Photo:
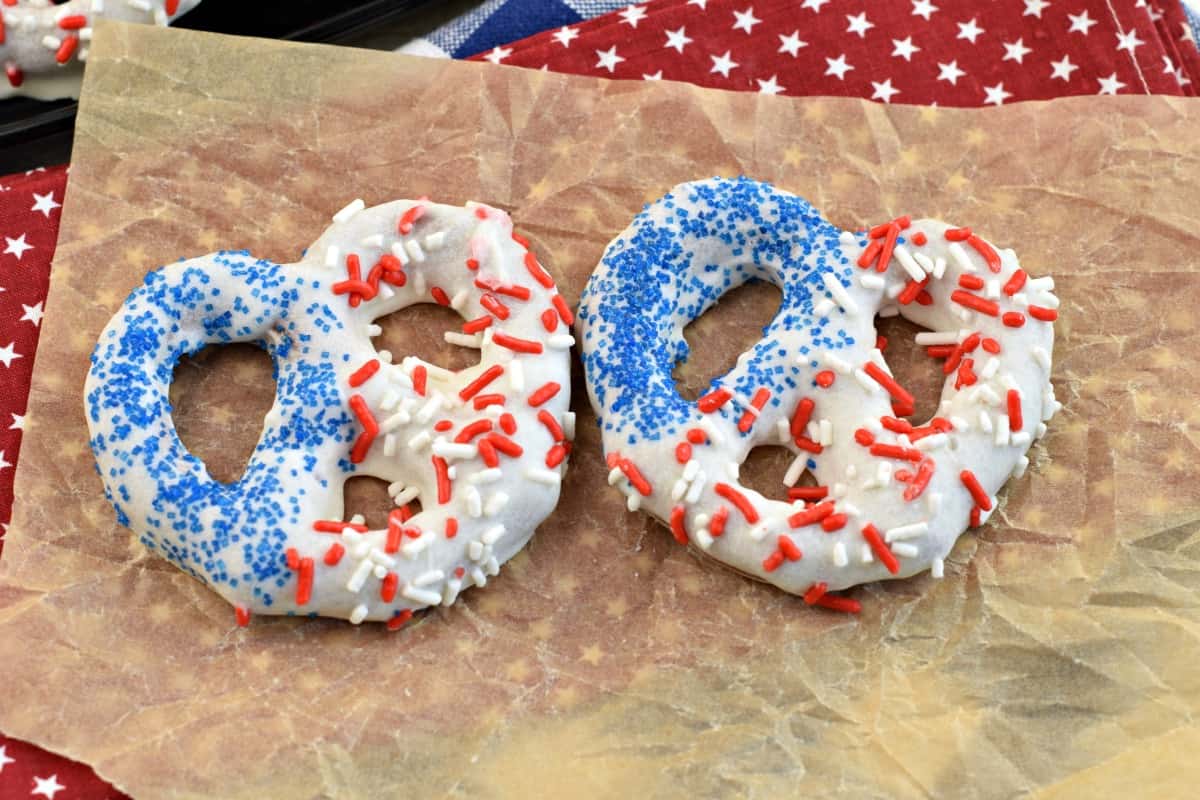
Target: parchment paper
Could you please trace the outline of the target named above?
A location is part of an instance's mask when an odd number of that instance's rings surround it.
[[[1184,797],[1200,778],[1198,564],[1199,303],[1200,105],[1182,99],[1088,98],[976,111],[889,107],[850,100],[790,100],[647,82],[617,83],[531,71],[138,27],[98,29],[77,128],[73,167],[18,475],[16,516],[0,568],[0,728],[87,762],[122,788],[140,797],[824,797]],[[497,580],[396,634],[341,622],[257,618],[243,630],[218,596],[149,553],[115,523],[88,454],[80,390],[95,334],[148,268],[221,247],[248,247],[265,258],[293,260],[351,197],[373,203],[428,194],[448,203],[478,198],[508,209],[573,303],[606,243],[648,201],[681,180],[744,172],[810,197],[840,226],[866,225],[905,212],[947,217],[1017,249],[1030,272],[1055,276],[1063,303],[1054,374],[1065,409],[995,520],[958,544],[942,581],[925,578],[860,588],[861,617],[824,612],[696,558],[605,486],[598,437],[577,376],[579,437],[560,508]],[[269,371],[243,350],[180,366],[178,420],[188,439],[223,475],[236,475],[269,400]],[[692,328],[701,349],[684,382],[728,362],[771,312],[771,292],[743,292]],[[928,404],[934,367],[894,333],[893,359],[923,375]]]

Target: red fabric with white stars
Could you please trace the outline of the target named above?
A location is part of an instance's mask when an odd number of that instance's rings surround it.
[[[939,0],[883,0],[657,0],[574,26],[541,34],[478,56],[502,63],[614,78],[665,78],[725,89],[794,95],[842,95],[897,102],[968,106],[1102,92],[1195,95],[1200,84],[1200,58],[1177,0]],[[66,181],[66,167],[0,179],[0,523],[11,518],[14,467],[20,442],[19,417],[24,413]],[[124,797],[86,766],[0,734],[0,798],[44,798],[59,800]]]
[[[472,57],[500,63],[615,78],[680,80],[716,88],[790,95],[845,95],[889,102],[973,106],[1078,95],[1121,93],[1195,95],[1198,68],[1194,57],[1184,58],[1169,28],[1176,22],[1157,6],[1160,0],[1002,0],[967,2],[960,0],[659,0],[543,34]]]

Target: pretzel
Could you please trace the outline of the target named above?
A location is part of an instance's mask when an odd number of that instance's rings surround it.
[[[130,22],[166,25],[199,4],[200,0],[73,0],[55,6],[47,0],[0,0],[0,62],[12,92],[33,88],[25,85],[26,77],[51,78],[64,67],[86,61],[94,23],[101,18]],[[61,96],[74,93],[69,91],[55,91],[44,84],[30,93],[47,96]]]
[[[235,606],[241,625],[252,613],[318,615],[403,624],[417,608],[451,604],[464,588],[484,585],[524,544],[556,504],[575,423],[568,410],[571,311],[505,212],[479,204],[457,207],[401,200],[369,209],[358,199],[334,215],[334,223],[295,265],[281,265],[229,250],[152,271],[124,303],[99,337],[85,387],[92,448],[116,517],[150,548],[211,587]],[[258,443],[242,478],[231,486],[218,483],[180,441],[171,419],[168,391],[176,359],[211,343],[254,342],[273,358],[278,387]],[[446,340],[481,349],[480,365],[454,373],[410,355],[397,362],[370,342],[381,330],[374,320],[413,303],[447,305],[468,320]],[[382,529],[368,529],[361,517],[343,518],[343,483],[354,474],[385,479],[395,505]],[[423,508],[413,516],[408,506],[416,498]]]
[[[966,527],[981,525],[996,508],[996,493],[1010,476],[1025,473],[1028,449],[1060,406],[1049,382],[1057,301],[1052,277],[1029,278],[1011,250],[1000,250],[968,229],[904,217],[862,232],[841,232],[801,198],[743,177],[686,183],[647,207],[607,248],[580,301],[579,332],[589,395],[601,421],[610,482],[626,494],[630,510],[643,509],[670,527],[675,539],[812,603],[856,612],[858,601],[829,594],[864,582],[911,576],[928,569],[941,578],[948,551]],[[689,353],[681,330],[729,290],[756,277],[782,290],[781,308],[755,344],[694,403],[675,390],[671,369]],[[915,399],[892,375],[877,342],[874,317],[898,314],[929,330],[916,337],[942,365],[946,377],[936,417],[924,424],[910,423]],[[739,466],[756,445],[782,444],[796,455],[784,478],[790,502],[768,499],[738,482]],[[818,486],[796,486],[806,469],[816,477]]]

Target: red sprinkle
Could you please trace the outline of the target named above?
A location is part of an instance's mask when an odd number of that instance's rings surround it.
[[[518,285],[500,285],[490,288],[497,293],[527,302],[531,297],[531,291],[526,287]]]
[[[530,243],[528,239],[514,230],[510,235],[513,240],[527,250],[530,248]]]
[[[547,332],[554,332],[557,328],[559,324],[559,319],[558,315],[554,309],[550,308],[542,312],[540,318],[544,327]]]
[[[780,535],[777,540],[777,545],[780,552],[790,561],[799,561],[802,557],[802,552],[792,539],[785,535]]]
[[[877,334],[877,338],[876,340],[875,347],[881,351],[885,351],[888,345],[888,340],[885,336]]]
[[[414,223],[424,214],[425,210],[422,205],[414,205],[405,211],[398,221],[398,232],[401,234],[409,234],[413,229]]]
[[[907,305],[912,303],[924,289],[931,279],[930,275],[920,282],[911,280],[906,285],[904,289],[897,298],[900,305]]]
[[[948,358],[956,349],[956,345],[932,345],[926,347],[927,355],[934,358]]]
[[[971,527],[978,527],[981,523],[982,518],[981,514],[981,510],[978,506],[974,506],[971,510],[969,517],[969,523]]]
[[[750,404],[756,411],[760,411],[764,407],[770,396],[769,390],[764,387],[760,387],[756,392]],[[737,426],[739,430],[744,433],[749,431],[753,426],[757,418],[757,414],[749,410],[745,410]]]
[[[394,631],[399,629],[412,619],[413,615],[412,609],[403,609],[387,621],[386,626],[389,631]]]
[[[920,463],[916,475],[911,483],[905,490],[903,496],[906,502],[911,502],[919,498],[927,487],[935,471],[935,465],[932,460],[926,459]]]
[[[559,383],[551,381],[545,384],[532,393],[528,399],[528,404],[532,407],[536,407],[541,405],[557,395],[561,388]]]
[[[313,523],[313,530],[317,532],[340,534],[346,527],[361,533],[366,531],[367,527],[361,524],[327,520],[318,520]]]
[[[12,87],[17,88],[23,84],[24,75],[22,70],[16,65],[11,63],[6,65],[5,70],[7,79]]]
[[[558,294],[552,295],[552,303],[557,311],[564,324],[568,326],[572,325],[574,320],[574,316],[564,298]]]
[[[499,422],[501,428],[505,433],[511,436],[516,432],[517,426],[515,418],[511,413],[505,413],[500,417]]]
[[[732,392],[723,388],[719,388],[710,393],[699,398],[697,402],[698,409],[703,413],[712,413],[724,405],[732,396]]]
[[[448,465],[444,458],[437,456],[431,458],[437,478],[438,498],[438,504],[445,504],[449,502],[451,497],[451,484],[448,473]]]
[[[338,542],[333,542],[327,550],[322,561],[329,566],[334,566],[338,564],[343,556],[345,551],[344,546]]]
[[[722,505],[714,513],[710,521],[709,528],[709,532],[712,537],[718,538],[724,533],[724,529],[729,515],[729,510],[727,506]]]
[[[380,593],[381,600],[386,603],[391,603],[395,598],[398,588],[398,583],[399,579],[397,574],[389,571],[381,582]]]
[[[1007,393],[1007,406],[1010,423],[1010,430],[1015,432],[1022,430],[1023,424],[1021,401],[1021,397],[1019,391],[1015,389],[1010,389]]]
[[[480,266],[480,262],[475,258],[468,258],[465,263],[467,268],[472,271],[477,271]]]
[[[539,342],[518,338],[498,331],[492,338],[493,342],[516,352],[532,354],[541,354],[543,351],[543,345]]]
[[[71,57],[74,53],[80,41],[78,36],[74,35],[69,35],[64,38],[55,55],[56,61],[60,64],[65,64]]]
[[[299,565],[299,558],[298,553],[295,548],[287,548],[285,552],[285,560],[288,568],[294,571],[298,569]]]
[[[855,431],[855,438],[856,442],[865,447],[869,447],[874,444],[875,440],[874,434],[866,428],[860,428]]]
[[[918,294],[916,300],[917,304],[923,306],[929,306],[933,304],[934,300],[931,294],[925,290],[921,290]]]
[[[565,435],[563,430],[554,416],[547,410],[543,409],[538,412],[537,418],[549,431],[553,440],[557,442],[565,441]]]
[[[875,456],[911,461],[916,462],[920,462],[924,457],[921,451],[913,448],[905,448],[898,445],[882,443],[877,443],[870,446],[870,453]]]
[[[364,459],[379,430],[378,424],[362,396],[353,394],[350,399],[349,403],[364,430],[357,438],[351,452],[350,459],[352,463],[361,463]]]
[[[483,394],[475,396],[472,402],[475,410],[481,410],[491,405],[504,405],[506,398],[502,395],[495,392],[490,394]]]
[[[977,506],[986,512],[992,508],[992,503],[991,499],[983,488],[974,474],[971,470],[965,469],[960,474],[960,479],[971,495]]]
[[[956,290],[951,293],[951,300],[963,306],[990,316],[999,316],[999,308],[998,304],[994,302],[962,290]]]
[[[652,491],[651,485],[649,483],[635,465],[627,459],[621,459],[618,465],[627,478],[637,491],[643,496],[649,496]]]
[[[959,286],[965,289],[978,291],[985,287],[985,282],[980,276],[966,273],[960,274],[958,281]]]
[[[403,532],[403,519],[393,510],[389,515],[385,546],[385,552],[391,554],[399,551]]]
[[[349,379],[349,385],[356,388],[364,383],[379,371],[380,363],[376,358],[366,363],[352,374]]]
[[[862,534],[876,556],[891,574],[897,574],[899,570],[899,562],[883,539],[876,527],[869,523],[862,530]]]
[[[814,454],[821,454],[823,451],[823,446],[805,437],[795,437],[793,441],[796,446],[801,449]]]
[[[803,594],[803,599],[806,604],[811,605],[816,604],[827,593],[827,584],[823,582],[816,582]]]
[[[918,231],[913,235],[912,240],[914,244],[918,246],[924,246],[927,242],[927,238],[924,232]]]
[[[435,431],[440,432],[445,432],[453,428],[454,424],[451,420],[445,419],[443,420],[439,420],[434,426]]]
[[[456,443],[467,443],[476,437],[491,431],[493,427],[492,422],[486,419],[479,419],[463,427],[453,440]]]
[[[848,520],[847,514],[831,514],[821,521],[822,528],[827,532],[833,532],[839,530],[844,527]]]
[[[172,16],[176,14],[178,10],[180,0],[165,0],[164,9],[168,16]]]
[[[676,505],[672,510],[670,517],[670,524],[673,535],[677,542],[684,545],[688,544],[689,539],[685,526],[684,521],[686,510],[683,505]]]
[[[526,251],[524,258],[524,264],[534,279],[544,287],[548,289],[554,287],[554,282],[552,278],[541,266],[538,262],[536,256],[531,252]]]
[[[478,333],[487,328],[493,323],[493,317],[489,315],[485,315],[466,322],[462,326],[462,332],[469,334],[473,334]]]
[[[1027,279],[1027,273],[1022,269],[1018,268],[1003,286],[1003,291],[1006,295],[1011,296],[1017,293],[1024,285]]]
[[[808,398],[802,398],[798,403],[792,418],[790,428],[790,432],[793,438],[797,438],[802,436],[810,420],[815,405],[814,401]]]
[[[548,450],[545,462],[547,467],[552,468],[559,466],[566,457],[567,451],[565,447],[561,444],[555,444]]]
[[[251,614],[250,610],[238,604],[235,608],[235,616],[236,622],[239,627],[246,627],[249,625]]]
[[[414,368],[412,375],[412,379],[414,390],[419,396],[425,396],[427,385],[427,370],[423,365],[419,365]]]
[[[445,524],[444,533],[446,539],[453,539],[456,537],[458,530],[458,522],[456,517],[448,517]]]
[[[825,501],[800,511],[790,516],[787,521],[790,527],[797,528],[817,523],[828,517],[834,513],[834,503],[830,501]]]
[[[908,434],[914,430],[913,426],[909,421],[889,416],[884,416],[880,418],[881,425],[886,429],[896,433],[901,433]]]
[[[311,598],[314,573],[314,560],[307,557],[300,559],[298,567],[299,575],[295,601],[297,605],[303,606],[307,604]]]
[[[890,261],[900,232],[900,228],[894,224],[889,226],[883,246],[878,260],[876,266],[876,271],[880,273],[885,273],[890,265]]]
[[[827,497],[829,489],[825,486],[817,486],[813,487],[796,487],[788,489],[788,496],[789,500],[807,500],[818,501]]]
[[[1001,261],[998,255],[990,245],[978,236],[972,235],[967,238],[967,243],[975,249],[985,260],[991,272],[998,273],[1001,271]]]
[[[64,30],[77,30],[87,26],[87,19],[85,15],[73,15],[65,16],[59,19],[57,25]]]
[[[500,319],[505,321],[510,316],[511,310],[493,295],[485,293],[479,298],[480,305]]]
[[[830,388],[835,382],[836,378],[835,373],[829,370],[824,370],[817,373],[815,377],[815,381],[821,388]]]
[[[894,399],[905,405],[910,405],[915,402],[915,398],[895,381],[893,377],[889,375],[873,362],[866,362],[863,367],[864,371],[878,383],[885,388]]]
[[[968,227],[963,227],[961,228],[954,228],[946,230],[944,236],[949,241],[964,241],[973,235],[971,229]]]
[[[479,376],[460,391],[459,396],[464,401],[469,400],[477,394],[489,384],[501,375],[504,371],[504,367],[500,365],[493,365],[486,370]]]
[[[815,604],[824,608],[845,613],[857,614],[861,612],[861,603],[854,599],[837,596],[829,594],[825,594],[818,599]]]
[[[437,286],[431,287],[431,295],[438,304],[442,306],[450,306],[450,299],[442,288]]]
[[[985,351],[992,354],[998,354],[1001,350],[1001,345],[994,339],[989,337],[982,340],[982,346]]]
[[[730,502],[739,510],[748,523],[753,524],[759,522],[759,515],[757,511],[747,498],[735,488],[725,483],[717,483],[713,489],[716,493]]]
[[[692,446],[687,442],[680,442],[675,449],[675,456],[678,463],[685,464],[692,458]]]
[[[477,207],[475,210],[475,215],[480,219],[486,219],[488,215],[487,210],[481,207]]]
[[[1052,322],[1057,320],[1058,314],[1057,310],[1038,306],[1030,305],[1028,308],[1029,315],[1035,319],[1046,322]]]
[[[497,454],[496,449],[492,442],[485,438],[479,441],[477,447],[480,456],[488,468],[493,468],[499,466],[499,458]]]
[[[784,559],[784,554],[777,550],[773,552],[763,560],[762,565],[763,570],[767,572],[773,572],[781,565]]]
[[[882,243],[876,240],[870,242],[857,261],[858,266],[865,268],[869,267],[875,260],[878,256],[882,248]]]
[[[690,428],[686,434],[687,440],[694,445],[707,444],[707,435],[701,428]]]
[[[1022,313],[1014,311],[1004,312],[1001,318],[1004,325],[1008,327],[1018,328],[1023,326],[1026,320]]]

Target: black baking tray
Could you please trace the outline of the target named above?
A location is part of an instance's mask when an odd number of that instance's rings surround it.
[[[221,33],[298,41],[335,44],[351,44],[380,26],[396,22],[429,6],[436,5],[437,0],[207,0],[174,22],[173,26]],[[22,97],[0,99],[0,175],[44,165],[66,162],[69,157],[77,103],[74,99],[40,101]]]

